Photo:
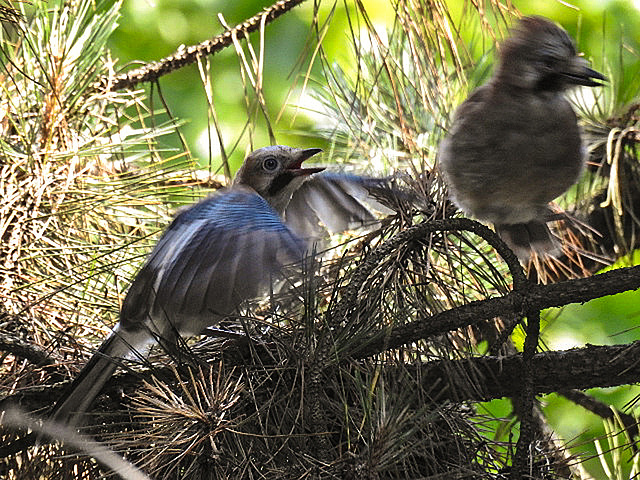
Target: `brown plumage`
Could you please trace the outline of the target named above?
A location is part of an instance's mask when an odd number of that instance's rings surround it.
[[[491,79],[472,93],[457,109],[448,135],[440,146],[439,165],[454,203],[466,213],[480,220],[493,223],[498,233],[521,258],[528,258],[532,250],[553,254],[555,247],[546,223],[550,217],[548,203],[561,195],[576,182],[583,168],[585,154],[575,113],[564,95],[565,90],[577,85],[596,86],[606,77],[588,67],[587,62],[577,55],[573,42],[564,30],[545,18],[535,16],[522,19],[510,38],[506,39],[502,46],[498,65]]]

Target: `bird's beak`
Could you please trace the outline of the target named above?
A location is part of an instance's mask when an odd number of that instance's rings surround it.
[[[316,148],[310,148],[308,149],[299,149],[294,155],[290,164],[287,166],[286,171],[292,174],[297,176],[302,175],[308,175],[320,172],[324,170],[324,167],[320,167],[302,168],[301,166],[304,161],[317,154],[323,151],[322,149]]]
[[[602,81],[606,81],[608,80],[605,76],[589,67],[586,60],[581,57],[575,57],[572,63],[562,75],[572,84],[592,87],[597,86],[602,86]]]

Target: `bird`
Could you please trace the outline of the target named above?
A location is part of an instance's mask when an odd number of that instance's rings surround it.
[[[120,310],[119,321],[53,409],[52,420],[72,426],[80,425],[86,412],[123,359],[145,358],[154,343],[169,347],[181,337],[196,335],[234,313],[244,301],[257,297],[268,286],[272,277],[286,264],[300,262],[324,222],[330,231],[344,230],[376,221],[376,217],[363,201],[368,188],[382,188],[384,180],[324,172],[322,167],[303,168],[301,163],[322,151],[317,148],[300,149],[282,145],[261,148],[249,154],[238,171],[230,188],[218,192],[180,212],[162,235],[128,289]]]
[[[568,32],[548,19],[540,16],[529,16],[521,19],[511,34],[502,44],[497,65],[491,78],[473,92],[455,111],[450,129],[440,145],[438,153],[438,165],[454,204],[466,214],[484,222],[493,223],[497,233],[522,260],[529,259],[532,253],[555,255],[559,250],[546,223],[555,217],[548,204],[567,191],[579,178],[584,166],[586,154],[575,112],[565,95],[570,88],[578,86],[599,87],[607,78],[590,67],[585,59],[577,54],[576,48]]]

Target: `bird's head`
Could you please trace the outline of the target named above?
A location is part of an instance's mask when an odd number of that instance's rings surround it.
[[[577,54],[573,41],[564,29],[547,19],[539,16],[530,16],[520,20],[511,37],[507,38],[503,44],[500,54],[500,63],[495,77],[501,83],[520,88],[539,91],[561,91],[575,85],[599,86],[606,77],[590,68],[586,60]]]
[[[282,213],[289,202],[292,195],[311,174],[325,170],[321,168],[302,168],[302,162],[322,151],[318,148],[299,149],[281,145],[275,145],[258,149],[249,154],[238,171],[233,182],[234,186],[239,185],[250,187],[263,197],[277,212]]]

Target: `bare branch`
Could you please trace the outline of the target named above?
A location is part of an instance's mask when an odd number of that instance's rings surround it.
[[[165,75],[185,66],[196,62],[198,58],[207,55],[212,55],[233,44],[233,38],[242,34],[246,35],[259,29],[264,16],[264,24],[267,25],[296,6],[304,2],[306,0],[280,0],[242,23],[209,40],[187,47],[182,46],[175,52],[169,56],[117,76],[110,84],[107,79],[103,80],[110,92],[134,87],[140,83],[155,81]]]
[[[35,365],[51,365],[55,363],[55,360],[51,358],[47,352],[35,345],[29,343],[9,334],[4,333],[0,333],[0,351],[8,352],[14,355],[28,360]]]

